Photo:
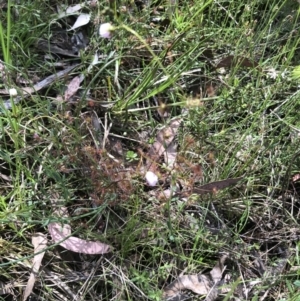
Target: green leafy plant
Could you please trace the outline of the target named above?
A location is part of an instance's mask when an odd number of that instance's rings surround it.
[[[130,150],[126,152],[126,160],[130,162],[131,162],[137,159],[138,156],[136,152]]]
[[[292,74],[293,78],[298,79],[300,78],[300,66],[296,66],[292,72]]]

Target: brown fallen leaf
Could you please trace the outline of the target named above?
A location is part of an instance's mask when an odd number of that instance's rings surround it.
[[[208,275],[202,274],[185,275],[181,276],[164,289],[163,294],[164,300],[181,300],[180,296],[183,290],[190,290],[199,295],[207,295],[205,301],[211,301],[215,300],[218,296],[219,288],[222,284],[222,275],[224,271],[224,263],[228,255],[224,255],[219,259],[214,268],[210,271]]]
[[[28,298],[31,293],[34,286],[35,281],[39,271],[43,257],[45,253],[40,251],[45,250],[45,249],[47,245],[47,236],[41,233],[37,233],[33,235],[32,239],[32,243],[34,247],[34,253],[36,254],[33,259],[32,266],[32,271],[28,280],[23,296],[22,300],[24,301]]]
[[[196,194],[203,195],[209,193],[215,193],[232,185],[234,185],[244,178],[242,177],[238,177],[240,178],[235,178],[229,179],[213,182],[203,185],[199,187],[195,187],[189,190],[186,190],[175,194],[175,196],[188,197],[192,194]],[[201,175],[201,169],[199,172],[200,172]]]
[[[231,178],[219,181],[213,182],[203,185],[199,187],[193,188],[191,192],[194,193],[202,195],[203,194],[216,192],[216,191],[224,189],[230,186],[235,184],[244,178],[242,177],[238,177],[240,178]]]
[[[103,254],[111,252],[112,248],[108,245],[97,241],[89,241],[78,238],[73,236],[69,236],[71,231],[71,227],[69,225],[65,225],[61,226],[61,224],[57,223],[50,223],[48,226],[49,232],[52,238],[55,243],[59,243],[59,245],[71,251],[84,254]]]
[[[216,68],[229,67],[243,67],[254,68],[258,67],[258,63],[245,57],[229,55],[223,58],[216,64]]]

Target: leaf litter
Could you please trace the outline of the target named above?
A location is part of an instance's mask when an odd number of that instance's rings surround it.
[[[192,291],[198,295],[206,295],[206,301],[212,301],[216,300],[219,294],[223,289],[222,293],[228,292],[228,288],[219,289],[225,283],[222,281],[224,269],[225,271],[224,263],[228,255],[223,255],[218,261],[215,266],[207,275],[203,274],[199,274],[187,275],[180,276],[163,290],[163,294],[164,300],[171,301],[179,301],[185,299],[182,293],[183,291],[188,290]]]
[[[72,234],[70,225],[66,224],[62,225],[59,223],[50,223],[48,226],[49,232],[54,242],[59,244],[61,246],[70,251],[85,254],[105,254],[111,252],[111,248],[109,245],[96,241],[89,241],[78,238],[70,235]]]
[[[34,248],[34,253],[35,255],[32,262],[32,270],[25,289],[22,301],[26,301],[32,292],[37,276],[41,266],[42,260],[44,256],[46,247],[47,247],[47,236],[42,233],[37,233],[32,236],[32,244]]]
[[[68,224],[56,222],[52,222],[48,224],[48,229],[53,241],[68,250],[79,253],[86,254],[103,254],[111,252],[112,250],[111,246],[98,241],[89,241],[85,240],[72,236],[71,226]],[[67,208],[60,204],[58,204],[58,200],[54,197],[52,199],[52,204],[54,211],[59,218],[69,218],[68,212]]]

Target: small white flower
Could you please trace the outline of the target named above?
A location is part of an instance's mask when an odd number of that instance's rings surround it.
[[[99,29],[99,33],[102,38],[107,38],[107,39],[111,38],[112,34],[112,31],[116,28],[109,23],[104,23],[102,24],[101,24]]]
[[[279,72],[274,69],[276,68],[271,67],[273,68],[266,69],[267,73],[267,77],[272,79],[276,79],[279,73]]]
[[[283,79],[285,79],[287,77],[288,73],[287,69],[282,70],[284,71],[278,71],[274,69],[276,68],[268,68],[270,69],[266,69],[267,74],[266,72],[268,78],[275,79],[279,76],[280,77]]]
[[[145,176],[147,183],[150,186],[156,186],[158,182],[158,178],[156,174],[155,174],[151,171],[147,171],[146,175]]]
[[[226,69],[224,67],[220,67],[218,70],[218,73],[224,75],[222,74],[226,74]]]
[[[15,88],[11,88],[10,90],[9,88],[9,95],[12,97],[14,97],[18,95],[17,90]]]

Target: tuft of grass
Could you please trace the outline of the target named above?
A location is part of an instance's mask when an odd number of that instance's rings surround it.
[[[3,27],[3,25],[1,21],[0,22],[0,37],[2,52],[4,58],[4,62],[8,65],[12,64],[11,63],[10,50],[11,30],[11,1],[9,0],[7,2],[6,22],[6,31]]]

